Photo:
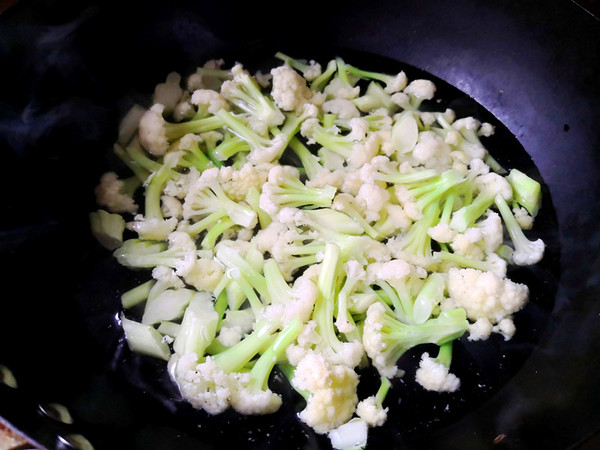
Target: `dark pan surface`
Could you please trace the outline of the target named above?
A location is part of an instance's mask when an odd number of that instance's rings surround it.
[[[419,76],[433,78],[445,103],[465,115],[476,115],[499,126],[488,144],[495,157],[507,167],[517,167],[544,181],[544,205],[534,231],[550,245],[541,266],[510,273],[512,279],[530,284],[533,300],[517,318],[517,335],[508,344],[498,339],[476,344],[464,341],[456,348],[455,363],[464,388],[452,395],[427,395],[410,381],[415,362],[413,355],[406,359],[407,376],[388,396],[392,412],[386,426],[372,430],[369,445],[375,448],[565,448],[579,443],[600,428],[599,348],[600,223],[600,136],[597,123],[600,112],[600,23],[572,2],[498,1],[463,1],[348,3],[297,8],[290,16],[274,4],[258,18],[256,6],[229,7],[192,2],[169,6],[80,2],[21,2],[0,17],[0,147],[5,158],[5,197],[0,248],[7,267],[3,270],[6,287],[1,311],[0,362],[12,369],[20,385],[16,391],[0,384],[0,414],[49,449],[56,446],[57,434],[82,433],[98,448],[188,449],[240,444],[244,448],[327,448],[327,440],[302,427],[293,415],[301,405],[290,392],[283,410],[272,417],[207,416],[180,403],[161,365],[129,354],[116,321],[119,294],[137,281],[90,238],[86,215],[93,207],[93,189],[101,173],[115,163],[108,155],[120,116],[133,101],[146,102],[151,89],[172,69],[185,73],[211,57],[260,65],[269,63],[275,50],[324,61],[338,53],[348,61],[372,69],[405,69],[410,79]],[[67,405],[76,421],[66,427],[39,414],[38,403],[57,402]],[[373,374],[364,373],[361,382],[368,388]]]

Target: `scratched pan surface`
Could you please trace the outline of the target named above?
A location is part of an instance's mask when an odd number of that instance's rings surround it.
[[[328,448],[328,440],[309,431],[294,417],[303,404],[276,376],[272,386],[284,395],[284,407],[274,416],[255,418],[226,413],[212,418],[181,403],[161,364],[129,353],[115,319],[120,293],[144,277],[121,269],[88,235],[87,214],[94,206],[92,192],[100,174],[115,163],[108,155],[121,114],[134,102],[147,102],[154,85],[173,69],[185,74],[209,58],[222,57],[229,62],[241,61],[253,68],[267,68],[275,51],[326,62],[335,55],[366,69],[396,72],[403,69],[411,79],[423,76],[436,82],[441,105],[495,124],[498,132],[486,142],[499,163],[525,171],[543,182],[544,204],[532,235],[541,237],[549,245],[545,259],[536,267],[510,271],[511,278],[531,286],[531,302],[516,317],[518,333],[509,343],[495,336],[483,344],[462,339],[456,347],[452,370],[462,379],[462,388],[455,394],[428,394],[412,382],[419,354],[411,352],[400,363],[408,374],[390,391],[388,423],[370,431],[369,448],[565,448],[582,442],[600,427],[599,351],[600,223],[600,135],[596,121],[600,114],[600,24],[594,17],[571,2],[499,1],[462,0],[454,2],[350,2],[290,7],[291,13],[274,4],[258,16],[255,6],[229,7],[193,2],[166,7],[148,3],[20,2],[0,16],[0,139],[4,170],[0,252],[4,262],[0,338],[0,363],[12,368],[20,387],[15,390],[0,384],[0,414],[46,448],[66,447],[59,437],[79,432],[97,448],[189,449],[222,447],[312,449]],[[40,413],[37,405],[52,402],[67,406],[74,420],[72,425],[59,424]],[[361,387],[367,395],[376,384],[373,372],[361,373]]]

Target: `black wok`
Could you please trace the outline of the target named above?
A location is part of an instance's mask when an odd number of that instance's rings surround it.
[[[20,1],[0,14],[0,145],[3,161],[3,207],[0,248],[4,263],[0,337],[0,363],[10,368],[19,382],[16,390],[0,383],[0,416],[45,448],[66,448],[65,435],[82,433],[96,448],[185,449],[240,445],[244,448],[328,448],[328,440],[304,428],[294,417],[300,401],[283,388],[285,407],[272,417],[207,416],[180,402],[161,364],[129,354],[115,319],[119,294],[136,283],[135,275],[123,271],[89,235],[87,213],[94,208],[93,189],[102,173],[114,163],[109,152],[121,116],[133,102],[146,103],[153,88],[172,69],[184,74],[211,57],[247,62],[261,68],[278,49],[301,58],[327,59],[337,55],[369,69],[404,69],[411,78],[422,76],[435,80],[447,105],[493,122],[499,128],[489,147],[501,163],[528,171],[544,183],[544,205],[534,231],[548,243],[547,258],[538,266],[510,274],[532,286],[532,300],[517,318],[518,333],[511,342],[494,339],[480,345],[460,344],[455,356],[464,387],[454,395],[428,395],[408,381],[398,383],[390,396],[390,417],[385,426],[370,431],[370,448],[475,448],[594,448],[594,435],[600,427],[600,326],[600,231],[600,135],[597,122],[600,115],[600,21],[572,1],[427,1],[335,2],[319,4],[249,3],[240,6],[196,1],[170,4],[126,2]],[[59,423],[41,412],[40,406],[55,401],[68,407],[74,423]],[[414,355],[405,361],[407,372],[415,365]]]

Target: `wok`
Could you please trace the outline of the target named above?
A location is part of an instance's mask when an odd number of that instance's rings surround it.
[[[497,0],[334,2],[319,4],[249,3],[237,6],[215,2],[142,3],[138,2],[19,1],[0,15],[0,144],[3,166],[2,258],[4,262],[0,338],[0,363],[12,369],[19,386],[16,390],[0,383],[0,415],[43,448],[70,448],[65,436],[81,433],[95,448],[192,449],[239,445],[245,448],[328,448],[328,440],[305,429],[294,417],[300,402],[282,386],[285,407],[274,416],[251,418],[227,414],[211,418],[181,403],[161,364],[129,354],[116,321],[119,294],[136,283],[135,275],[125,271],[90,237],[87,214],[94,208],[93,189],[102,173],[112,165],[110,151],[121,116],[133,102],[147,103],[153,88],[171,69],[187,73],[208,59],[218,57],[262,67],[278,49],[300,58],[327,59],[338,55],[366,69],[405,70],[410,78],[428,77],[437,83],[444,102],[462,112],[487,119],[499,127],[489,147],[500,163],[527,171],[544,183],[543,209],[533,229],[549,246],[541,265],[510,273],[513,279],[530,284],[533,300],[516,316],[518,333],[509,343],[496,338],[473,346],[464,341],[456,348],[456,371],[464,385],[458,393],[430,395],[416,388],[408,378],[391,389],[389,422],[370,431],[370,448],[459,449],[594,448],[594,435],[600,427],[599,351],[600,235],[600,136],[597,123],[600,113],[600,22],[589,12],[569,1]],[[67,406],[74,423],[64,424],[41,412],[50,402]],[[416,362],[412,354],[404,362],[409,372]],[[360,384],[373,382],[366,373]]]

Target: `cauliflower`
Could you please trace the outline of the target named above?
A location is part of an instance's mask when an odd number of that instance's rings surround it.
[[[385,189],[375,184],[363,184],[359,190],[355,198],[357,204],[364,209],[365,217],[367,221],[372,222],[379,220],[381,211],[386,208],[391,198],[391,194]]]
[[[297,365],[292,383],[297,388],[309,392],[306,407],[299,414],[300,419],[320,434],[326,433],[348,421],[354,413],[358,400],[356,389],[358,384],[358,376],[356,372],[345,365],[329,363],[324,356],[316,352],[309,352]]]
[[[426,79],[409,80],[404,72],[386,74],[359,69],[336,57],[325,66],[276,53],[283,65],[252,73],[239,62],[224,70],[224,60],[210,60],[184,80],[174,71],[155,87],[149,110],[135,104],[121,122],[114,152],[131,176],[122,179],[113,171],[104,174],[95,190],[99,210],[89,215],[93,233],[124,268],[151,271],[152,278],[122,295],[123,308],[144,307],[139,322],[120,316],[130,350],[168,361],[169,374],[185,401],[213,415],[232,409],[244,415],[273,414],[286,398],[269,385],[275,365],[307,403],[297,417],[316,432],[328,435],[334,447],[365,446],[369,428],[384,425],[389,409],[382,404],[395,378],[405,374],[399,361],[411,349],[425,345],[440,347],[436,357],[424,352],[415,373],[416,382],[429,391],[455,392],[462,381],[450,371],[453,342],[465,334],[473,342],[494,338],[510,340],[516,332],[513,316],[528,303],[529,288],[506,277],[509,266],[535,264],[543,257],[545,243],[527,238],[541,204],[541,185],[516,169],[504,172],[479,139],[494,133],[494,126],[472,117],[457,117],[453,109],[435,110],[436,84]],[[370,365],[378,372],[382,384],[376,394],[359,400],[359,371]],[[143,212],[134,202],[143,193]],[[124,240],[125,231],[138,235]]]
[[[334,99],[328,100],[323,103],[322,108],[323,112],[337,115],[340,119],[351,119],[360,117],[360,113],[353,102],[347,99],[341,98],[336,98]]]
[[[383,425],[387,419],[389,408],[383,408],[381,404],[377,400],[375,396],[371,396],[362,400],[357,404],[356,411],[357,416],[364,420],[370,428]]]
[[[487,340],[491,334],[493,330],[493,326],[489,319],[485,317],[478,318],[474,323],[469,325],[469,335],[467,339],[471,341]]]
[[[213,258],[198,258],[194,263],[193,267],[184,276],[185,281],[192,286],[201,291],[214,291],[224,275],[224,268]]]
[[[460,385],[460,379],[453,374],[449,372],[448,368],[443,364],[430,357],[426,351],[422,356],[416,374],[416,381],[422,386],[429,391],[448,392],[453,392],[459,389]]]
[[[453,268],[448,271],[448,291],[450,296],[454,301],[457,307],[464,308],[469,319],[475,321],[480,318],[486,318],[493,323],[497,323],[524,307],[528,299],[529,290],[526,285],[514,282],[508,279],[504,279],[493,273],[470,268],[462,269]]]
[[[132,196],[122,191],[126,189],[126,185],[123,181],[119,179],[116,173],[111,171],[104,173],[101,177],[100,182],[95,189],[96,200],[98,205],[106,207],[111,213],[136,212],[138,208]]]
[[[159,240],[157,241],[165,240],[175,229],[179,221],[175,216],[167,219],[153,218],[147,218],[140,214],[134,216],[134,221],[126,223],[128,229],[136,232],[142,239],[153,240]]]
[[[247,161],[240,169],[236,170],[229,166],[224,166],[220,168],[218,178],[223,188],[228,197],[234,201],[239,202],[245,200],[249,191],[254,188],[260,190],[268,178],[268,171],[271,165],[261,165],[257,166]]]
[[[194,91],[191,97],[191,102],[193,105],[197,105],[200,110],[205,110],[212,114],[214,114],[223,109],[228,110],[230,109],[229,104],[225,98],[219,93],[213,90],[207,89],[199,89]]]
[[[412,81],[404,88],[403,93],[414,96],[419,99],[428,100],[432,99],[434,96],[436,91],[436,87],[434,83],[428,80],[421,79],[417,79]]]
[[[166,151],[169,145],[169,143],[164,126],[165,122],[163,115],[165,108],[162,104],[156,103],[141,116],[139,127],[139,134],[140,142],[144,148],[153,155],[158,156],[163,155]]]
[[[204,362],[198,364],[198,357],[194,352],[182,355],[173,355],[168,364],[171,377],[177,385],[183,398],[195,408],[204,410],[210,414],[220,414],[229,408],[230,404],[232,383],[229,376],[208,356]]]
[[[312,96],[312,92],[308,87],[305,79],[292,68],[285,65],[283,65],[271,70],[272,80],[272,87],[271,94],[276,105],[284,111],[300,111],[306,103],[309,102]]]
[[[417,143],[412,152],[412,156],[417,163],[427,168],[432,168],[441,172],[450,168],[452,160],[450,156],[450,147],[446,144],[442,138],[432,131],[424,131],[419,134]]]
[[[172,72],[167,75],[165,82],[156,85],[154,92],[153,99],[153,104],[160,104],[164,106],[164,113],[171,113],[179,102],[183,94],[183,90],[181,87],[181,75],[176,72]]]

